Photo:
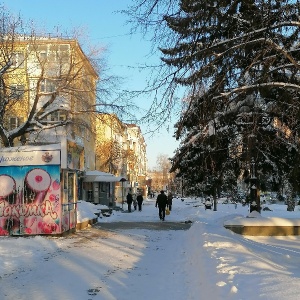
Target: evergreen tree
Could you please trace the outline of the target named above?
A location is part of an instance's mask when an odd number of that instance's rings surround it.
[[[299,154],[298,146],[299,114],[299,42],[299,3],[294,1],[208,1],[182,0],[177,14],[165,17],[166,24],[174,33],[175,39],[170,47],[161,48],[163,62],[174,71],[174,82],[189,89],[189,97],[185,108],[176,126],[176,137],[183,140],[182,146],[173,159],[173,170],[178,168],[185,178],[195,185],[201,180],[206,180],[204,174],[209,172],[213,178],[224,179],[225,173],[238,177],[245,171],[249,172],[251,159],[255,160],[255,177],[262,175],[269,177],[279,185],[285,177],[297,188],[298,183],[291,179],[298,164]],[[194,177],[195,170],[200,170],[198,179]]]

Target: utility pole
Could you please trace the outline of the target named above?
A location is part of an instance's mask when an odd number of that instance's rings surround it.
[[[250,212],[252,212],[254,210],[260,212],[261,208],[260,207],[260,200],[258,196],[257,198],[257,183],[256,170],[255,161],[253,157],[251,158],[250,167],[250,197],[251,201],[250,206]]]
[[[181,178],[181,191],[182,199],[184,197],[184,193],[183,182],[183,175]]]
[[[215,183],[213,186],[213,192],[214,206],[214,211],[217,211],[217,194],[216,196],[217,193]]]

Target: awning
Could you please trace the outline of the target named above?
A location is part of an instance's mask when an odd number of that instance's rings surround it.
[[[113,176],[106,176],[100,175],[102,176],[96,176],[96,179],[95,177],[94,182],[113,182],[126,181],[126,179],[124,178]]]
[[[83,182],[123,182],[128,180],[124,177],[119,176],[119,177],[116,176],[110,173],[103,172],[95,170],[93,171],[87,171],[85,174]]]
[[[100,171],[96,170],[91,170],[93,171],[86,171],[85,174],[87,176],[94,176],[107,175],[114,176],[113,174]]]

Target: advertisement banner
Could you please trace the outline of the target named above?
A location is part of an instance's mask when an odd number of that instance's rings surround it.
[[[61,197],[60,174],[60,165],[43,165],[11,166],[0,167],[0,235],[47,234],[61,233]],[[35,153],[31,153],[36,159]],[[47,156],[53,154],[47,153]],[[52,158],[56,157],[56,153],[53,157]],[[9,160],[12,162],[15,160]]]
[[[1,152],[0,157],[0,167],[3,166],[16,166],[37,165],[42,165],[46,164],[47,165],[59,165],[60,163],[60,151],[58,150],[46,150],[42,151],[33,151],[11,152]]]

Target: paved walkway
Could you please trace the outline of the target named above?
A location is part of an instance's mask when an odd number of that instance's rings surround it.
[[[166,222],[158,221],[156,222],[115,222],[101,223],[97,223],[93,226],[95,230],[96,229],[118,230],[142,229],[157,230],[187,230],[191,227],[192,223],[188,222],[185,223],[181,222],[172,222],[164,221]]]
[[[84,241],[90,240],[94,240],[95,238],[99,238],[106,239],[118,233],[119,231],[135,229],[142,229],[160,231],[166,231],[170,230],[172,231],[183,230],[187,230],[191,228],[192,223],[188,221],[189,222],[166,222],[159,221],[157,222],[119,222],[97,223],[89,227],[85,228],[81,230],[78,230],[74,233],[68,235],[68,238],[73,239],[77,239],[76,243],[80,244]]]

